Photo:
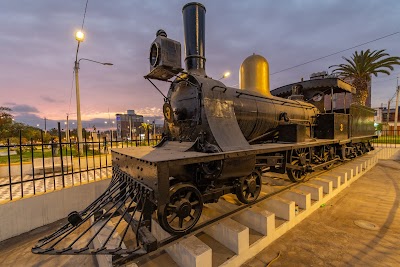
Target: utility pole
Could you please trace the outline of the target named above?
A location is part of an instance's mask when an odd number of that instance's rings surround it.
[[[394,127],[394,136],[397,136],[398,131],[397,127],[398,121],[398,113],[399,97],[399,90],[400,88],[398,82],[398,78],[400,77],[397,77],[396,95],[396,101],[395,110]]]
[[[67,121],[66,128],[66,140],[68,143],[70,139],[69,134],[69,115],[67,112],[67,119],[66,123]]]
[[[153,120],[153,139],[156,139],[156,129],[155,120]]]
[[[45,135],[47,132],[47,119],[48,118],[44,117],[44,123]]]

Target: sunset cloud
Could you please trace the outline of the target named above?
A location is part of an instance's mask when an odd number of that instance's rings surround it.
[[[254,53],[262,55],[269,61],[270,74],[398,31],[400,1],[390,0],[384,2],[356,0],[317,1],[313,0],[257,1],[203,0],[207,10],[205,42],[206,72],[210,77],[219,78],[226,71],[231,71],[231,76],[221,82],[231,86],[238,84],[238,74],[240,65],[246,57]],[[86,39],[80,45],[78,58],[86,58],[102,62],[113,62],[112,67],[81,60],[79,75],[82,118],[88,121],[99,119],[115,118],[115,113],[122,113],[132,109],[150,119],[162,120],[163,98],[143,76],[149,72],[148,52],[150,44],[155,38],[156,31],[161,28],[165,30],[170,38],[181,42],[184,52],[183,27],[181,8],[187,0],[163,1],[159,0],[149,1],[122,0],[118,1],[89,1],[84,28]],[[68,112],[71,118],[76,117],[75,83],[73,70],[77,44],[73,33],[81,26],[86,0],[68,1],[38,0],[32,1],[0,1],[2,32],[0,36],[0,57],[3,68],[0,74],[0,101],[17,107],[19,120],[36,125],[35,118],[41,120],[45,117],[52,121],[65,120]],[[342,56],[348,57],[355,51],[352,50],[270,76],[270,86],[274,88],[308,78],[311,73],[326,70],[331,65],[342,63]],[[397,81],[375,82],[389,77],[373,78],[372,98],[374,107],[384,103],[393,95]],[[387,49],[388,54],[400,56],[400,33],[361,47],[357,49]],[[169,84],[160,82],[156,84],[165,95],[168,91]],[[391,79],[400,73],[400,67],[396,66]]]

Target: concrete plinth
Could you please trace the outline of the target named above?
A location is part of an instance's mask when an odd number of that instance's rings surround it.
[[[272,234],[275,229],[275,214],[256,206],[252,206],[251,208],[233,217],[233,219],[246,226],[264,235],[264,236]]]
[[[306,182],[308,183],[316,185],[321,185],[323,188],[323,193],[328,194],[330,194],[331,193],[333,188],[332,183],[332,181],[320,178],[316,178]]]
[[[290,221],[295,217],[295,202],[278,196],[274,196],[258,204],[258,206],[269,211],[276,214],[274,215],[285,220]]]
[[[275,214],[261,208],[257,206],[251,206],[249,209],[245,210],[237,215],[233,216],[232,219],[247,227],[256,231],[266,236],[272,233],[275,229]],[[223,200],[219,200],[218,205],[218,210],[222,212],[228,210],[232,210],[238,208],[238,206],[227,201]]]
[[[308,209],[311,205],[311,195],[309,192],[305,192],[297,189],[293,189],[289,190],[280,194],[281,197],[295,202],[295,204],[299,206],[302,209]]]
[[[212,252],[211,248],[204,243],[195,236],[191,236],[184,239],[178,243],[167,248],[166,251],[177,264],[182,267],[204,267],[202,266],[211,267],[212,265]],[[152,233],[157,240],[162,240],[166,238],[170,237],[170,234],[163,230],[157,222],[153,220],[152,223]]]
[[[241,254],[249,248],[249,228],[232,219],[228,218],[221,221],[215,225],[207,228],[204,232],[219,242],[232,251],[237,254]],[[211,218],[206,216],[208,215],[203,213],[202,220],[207,220]]]
[[[331,174],[326,174],[319,176],[321,178],[325,180],[328,180],[332,182],[333,189],[334,188],[339,188],[341,184],[341,177],[343,176],[347,176],[345,172],[345,174],[337,174],[329,173]],[[347,181],[347,177],[343,180]]]
[[[307,192],[311,194],[311,199],[317,201],[321,200],[323,196],[323,190],[322,186],[311,184],[302,184],[298,186],[295,188],[301,191]]]

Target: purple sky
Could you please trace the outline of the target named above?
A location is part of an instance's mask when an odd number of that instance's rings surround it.
[[[229,86],[238,85],[238,67],[244,59],[253,53],[261,54],[269,60],[271,73],[399,31],[400,0],[374,1],[304,1],[233,1],[226,1],[201,1],[206,7],[206,71],[209,76],[219,78],[227,69],[233,74],[223,82]],[[181,8],[187,1],[89,0],[84,29],[86,37],[79,50],[79,58],[87,58],[104,62],[112,62],[115,66],[104,66],[81,60],[80,76],[81,94],[81,109],[83,120],[92,121],[83,123],[84,128],[95,124],[99,129],[110,116],[113,120],[115,114],[132,108],[147,119],[157,118],[161,123],[163,98],[143,77],[149,72],[148,51],[158,29],[163,28],[170,38],[183,42],[183,30]],[[51,121],[65,121],[67,112],[72,120],[76,118],[75,89],[72,85],[73,67],[77,43],[74,38],[74,32],[81,27],[86,0],[63,1],[57,0],[5,0],[0,2],[1,17],[0,54],[2,68],[0,74],[0,105],[12,108],[17,121],[44,127],[43,117],[49,118],[48,128],[56,126]],[[309,77],[312,72],[327,70],[330,65],[342,63],[341,56],[351,57],[353,50],[271,76],[271,89]],[[391,76],[384,75],[373,79],[372,100],[373,106],[379,106],[382,102],[386,104],[395,91],[396,75],[400,75],[400,67],[396,68]],[[356,49],[386,49],[392,56],[400,56],[400,33]],[[168,92],[168,83],[158,83],[163,92]]]

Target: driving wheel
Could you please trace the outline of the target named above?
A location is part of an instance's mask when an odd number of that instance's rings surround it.
[[[293,149],[291,152],[287,162],[288,162],[292,165],[300,167],[302,167],[302,169],[295,169],[287,168],[287,174],[290,180],[294,182],[302,181],[307,175],[307,173],[303,167],[304,167],[309,164],[310,160],[309,157],[309,149],[307,148],[301,148],[297,149]]]

